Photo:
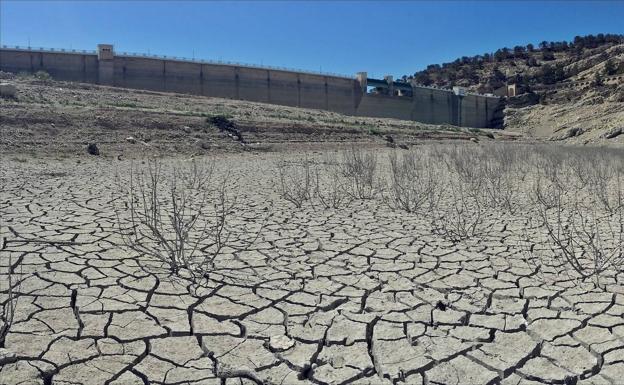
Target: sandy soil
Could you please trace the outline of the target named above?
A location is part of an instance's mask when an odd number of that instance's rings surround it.
[[[188,279],[169,273],[158,260],[123,248],[114,209],[115,174],[127,177],[130,161],[92,157],[80,160],[2,159],[0,203],[2,218],[2,267],[18,260],[23,278],[15,320],[0,351],[0,384],[247,384],[251,383],[456,384],[617,384],[624,376],[624,294],[617,284],[606,291],[593,290],[570,279],[556,266],[544,276],[526,261],[515,237],[527,226],[520,215],[487,214],[483,234],[476,239],[456,243],[432,234],[428,218],[390,209],[378,200],[357,200],[347,207],[327,210],[312,206],[297,209],[276,195],[275,161],[301,159],[298,154],[244,153],[217,157],[218,174],[229,173],[239,204],[233,219],[234,223],[257,222],[270,215],[258,240],[247,250],[225,249],[201,289],[196,290]]]

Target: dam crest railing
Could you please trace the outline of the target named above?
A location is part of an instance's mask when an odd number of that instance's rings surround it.
[[[204,64],[226,65],[243,67],[291,72],[295,72],[307,74],[336,77],[352,80],[356,77],[354,76],[330,72],[316,71],[301,69],[278,66],[252,64],[234,61],[228,61],[190,58],[184,57],[139,53],[127,52],[116,52],[114,56],[140,58],[150,58],[173,61],[184,62],[188,62]],[[19,50],[24,51],[31,51],[53,53],[86,54],[90,54],[97,55],[97,51],[93,50],[67,49],[37,47],[33,47],[2,45],[3,49]]]

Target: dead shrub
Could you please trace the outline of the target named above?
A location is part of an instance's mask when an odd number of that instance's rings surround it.
[[[330,156],[325,156],[322,169],[318,164],[314,171],[314,195],[325,209],[337,209],[350,203],[351,199],[348,192],[348,186],[345,179],[342,175],[340,166],[335,158]]]
[[[518,146],[504,145],[496,145],[492,144],[484,147],[485,151],[479,162],[474,166],[480,169],[479,173],[483,179],[483,190],[487,199],[483,202],[488,206],[512,214],[518,211],[522,206],[522,192],[521,185],[524,184],[528,171],[521,161],[520,156],[522,152]]]
[[[23,279],[23,271],[21,265],[20,260],[14,262],[10,252],[7,254],[9,263],[1,268],[7,270],[0,282],[3,283],[0,287],[0,303],[1,307],[0,318],[0,348],[4,348],[6,338],[14,322],[16,310],[18,303],[20,290]]]
[[[595,208],[599,208],[610,213],[616,212],[623,205],[622,188],[622,180],[624,157],[622,152],[615,150],[609,151],[599,148],[541,148],[536,153],[534,163],[535,179],[533,185],[532,196],[541,204],[551,208],[555,206],[554,198],[560,194],[564,196],[579,196],[592,203]]]
[[[304,160],[299,162],[295,162],[279,161],[276,165],[279,183],[278,185],[279,191],[279,195],[284,199],[294,204],[296,208],[301,208],[305,202],[311,200],[313,183],[310,162],[306,156]]]
[[[531,194],[533,210],[526,212],[530,223],[535,221],[531,217],[534,213],[539,221],[537,235],[538,244],[525,241],[531,245],[525,251],[527,261],[534,261],[538,268],[547,267],[552,272],[561,269],[571,278],[591,282],[598,288],[605,289],[607,284],[616,282],[618,276],[623,270],[624,258],[623,251],[624,207],[622,203],[622,152],[595,148],[538,147],[533,160],[535,176]]]
[[[233,214],[237,199],[228,197],[227,190],[228,177],[218,182],[213,179],[214,163],[194,160],[183,164],[163,165],[162,161],[147,161],[147,166],[143,168],[131,166],[128,184],[119,183],[121,207],[116,209],[118,222],[125,245],[140,254],[153,257],[167,264],[171,272],[175,274],[189,275],[196,282],[202,279],[213,266],[215,258],[220,255],[225,246],[231,247],[242,238],[246,240],[245,248],[251,245],[258,236],[261,228],[254,234],[238,234],[230,227],[229,220]]]
[[[365,151],[355,147],[342,152],[341,170],[344,177],[348,178],[350,195],[355,199],[372,199],[378,193],[378,186],[376,182],[377,157],[373,152]]]
[[[433,205],[432,216],[432,224],[433,232],[455,242],[461,241],[479,235],[482,229],[483,221],[484,178],[481,163],[484,158],[481,150],[472,146],[437,146],[432,150],[433,161],[437,164],[446,165],[441,179],[449,181],[441,192],[442,196],[439,202]]]
[[[604,159],[594,162],[591,170],[588,174],[588,181],[589,191],[593,201],[600,205],[604,210],[610,213],[615,213],[621,209],[623,204],[622,183],[622,172],[620,168],[621,163],[615,164],[611,159]],[[619,159],[620,162],[624,162],[624,159]]]
[[[620,209],[615,212],[602,213],[585,206],[579,201],[564,200],[559,197],[554,208],[539,206],[540,217],[547,236],[547,242],[550,246],[550,255],[540,255],[540,259],[551,258],[565,264],[575,276],[583,280],[590,280],[599,288],[604,289],[604,277],[616,277],[618,273],[624,271],[624,211]]]
[[[480,235],[482,231],[483,221],[483,209],[478,192],[478,182],[474,181],[469,183],[459,180],[449,182],[448,189],[449,193],[444,205],[438,205],[434,208],[433,215],[433,232],[455,242],[465,240]]]
[[[410,213],[423,209],[431,212],[436,206],[442,194],[442,175],[428,153],[414,152],[402,153],[400,158],[395,151],[389,155],[390,173],[390,179],[386,188],[387,194],[384,194],[384,200],[392,209],[400,209]]]

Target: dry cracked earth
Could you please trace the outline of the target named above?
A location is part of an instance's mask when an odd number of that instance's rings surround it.
[[[191,282],[167,272],[158,261],[123,248],[116,224],[113,196],[115,173],[130,166],[122,161],[88,160],[78,164],[67,161],[3,161],[0,200],[2,219],[2,290],[6,290],[6,269],[11,263],[21,278],[14,321],[0,350],[0,384],[294,384],[298,383],[367,384],[615,384],[624,382],[624,293],[588,290],[555,270],[546,278],[524,259],[513,238],[524,224],[511,217],[492,215],[486,221],[489,230],[476,241],[450,242],[432,234],[426,218],[393,211],[375,201],[358,201],[343,209],[326,210],[310,207],[298,211],[274,194],[273,175],[274,154],[223,156],[218,162],[238,184],[241,209],[236,215],[237,221],[257,220],[271,213],[257,241],[247,251],[224,250],[201,289],[193,288]]]

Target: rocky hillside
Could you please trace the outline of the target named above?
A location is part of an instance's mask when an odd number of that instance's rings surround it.
[[[489,93],[506,84],[511,83],[522,85],[528,90],[567,81],[589,80],[599,84],[603,78],[624,73],[624,35],[606,34],[578,36],[571,41],[549,42],[544,41],[535,46],[531,44],[511,48],[505,47],[494,52],[470,57],[465,56],[448,63],[430,65],[424,70],[409,76],[403,76],[403,81],[414,81],[419,84],[443,87],[461,86],[477,92]]]
[[[448,88],[454,86],[466,87],[473,92],[492,93],[508,84],[517,84],[519,96],[506,99],[505,119],[504,128],[508,131],[519,132],[530,137],[581,143],[624,143],[624,70],[624,35],[601,34],[578,37],[569,42],[542,42],[536,46],[530,44],[508,48],[502,48],[493,53],[460,58],[450,63],[431,65],[425,70],[403,78],[404,81],[413,81],[420,84]]]

